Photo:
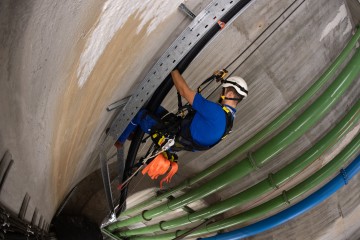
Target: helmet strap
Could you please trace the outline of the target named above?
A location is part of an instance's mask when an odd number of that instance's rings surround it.
[[[230,98],[224,97],[224,99],[228,100],[232,100],[240,102],[240,100],[241,102],[243,98]]]
[[[221,104],[222,101],[225,100],[230,100],[237,101],[238,103],[242,101],[244,97],[242,96],[239,98],[229,98],[225,96],[225,88],[223,88],[222,93],[222,94],[219,99],[218,102]]]

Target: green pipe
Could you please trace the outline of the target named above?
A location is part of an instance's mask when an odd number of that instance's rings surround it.
[[[126,210],[121,214],[122,216],[131,214],[165,198],[196,183],[213,174],[217,171],[255,146],[280,127],[302,108],[327,82],[335,73],[341,64],[345,61],[360,38],[360,29],[358,29],[355,34],[340,54],[329,67],[313,85],[298,99],[288,108],[269,124],[246,142],[228,155],[217,162],[194,177],[186,180],[176,187],[160,195],[147,200],[132,208]]]
[[[282,206],[285,206],[289,204],[296,198],[304,194],[319,185],[328,178],[334,174],[351,159],[351,157],[358,153],[360,148],[360,134],[358,134],[348,146],[330,162],[314,174],[304,181],[288,191],[284,191],[283,194],[275,198],[268,202],[248,211],[246,215],[248,219],[249,218],[254,219],[254,217],[261,216]],[[224,227],[222,226],[228,227],[236,225],[243,222],[242,219],[243,214],[239,214],[224,221],[220,221],[215,224],[207,226],[207,232],[217,231],[219,226]]]
[[[271,159],[269,156],[273,157],[278,153],[294,142],[320,120],[330,110],[360,73],[360,50],[358,49],[349,62],[332,84],[326,90],[309,108],[305,110],[301,116],[288,126],[276,136],[248,157],[227,171],[212,179],[198,188],[190,190],[189,192],[173,200],[152,209],[143,211],[143,213],[134,217],[113,224],[107,229],[112,230],[117,228],[130,225],[144,220],[148,221],[155,217],[162,215],[182,207],[188,204],[211,194],[217,191],[248,174],[254,169],[261,166]]]
[[[293,200],[320,185],[328,178],[330,177],[338,171],[352,159],[351,157],[359,153],[360,145],[360,134],[358,134],[334,159],[314,174],[288,191],[285,191],[280,195],[258,206],[245,212],[241,213],[227,219],[221,220],[217,222],[209,224],[202,228],[191,233],[188,237],[193,237],[214,232],[221,230],[256,219],[256,218],[261,217],[281,207],[287,206],[292,203]],[[159,240],[172,239],[188,231],[187,229],[166,234],[151,236],[138,236],[129,238],[132,240],[136,240],[155,239]]]
[[[351,129],[360,121],[360,101],[358,101],[341,121],[325,136],[303,154],[285,167],[274,174],[270,174],[268,178],[262,181],[242,192],[237,194],[230,198],[194,213],[189,214],[176,219],[161,222],[157,224],[141,228],[125,231],[118,234],[120,236],[129,236],[143,234],[160,231],[166,231],[170,229],[178,227],[201,220],[210,218],[214,216],[230,210],[236,207],[240,207],[258,197],[278,188],[282,184],[301,172],[317,159],[328,149],[333,146]]]

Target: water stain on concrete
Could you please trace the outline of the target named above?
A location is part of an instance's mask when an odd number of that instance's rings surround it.
[[[128,90],[131,84],[127,80],[126,75],[131,73],[127,72],[141,59],[141,49],[143,49],[145,41],[141,36],[145,35],[147,26],[138,34],[134,31],[140,22],[140,20],[134,17],[138,14],[134,14],[127,22],[117,33],[108,45],[99,59],[87,81],[81,89],[78,87],[77,70],[81,53],[84,49],[84,41],[78,43],[80,51],[77,54],[78,56],[66,81],[68,86],[65,91],[58,107],[57,120],[53,143],[53,189],[54,202],[58,205],[73,185],[77,182],[80,175],[75,169],[84,169],[82,165],[86,164],[86,160],[83,159],[89,143],[93,130],[98,126],[100,117],[116,88],[120,85]]]

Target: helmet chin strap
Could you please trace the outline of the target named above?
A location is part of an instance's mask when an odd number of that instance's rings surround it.
[[[224,96],[226,95],[221,95],[219,101],[218,102],[220,103],[224,100],[232,100],[240,102],[243,98],[228,98]]]
[[[222,104],[220,103],[224,100],[230,100],[237,101],[237,103],[241,102],[243,98],[243,96],[242,96],[239,98],[229,98],[225,96],[225,88],[223,88],[222,93],[222,94],[219,99],[218,102],[218,103]]]

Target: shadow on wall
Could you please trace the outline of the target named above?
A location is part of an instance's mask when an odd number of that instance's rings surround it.
[[[94,223],[89,220],[83,216],[70,216],[62,215],[53,220],[53,225],[54,229],[53,230],[56,234],[58,240],[101,240],[103,239],[100,228]]]

